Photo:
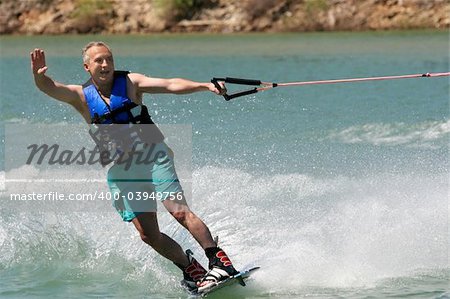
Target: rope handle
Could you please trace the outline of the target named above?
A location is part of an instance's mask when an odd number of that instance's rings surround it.
[[[246,85],[255,86],[260,86],[250,89],[237,92],[230,94],[226,93],[222,95],[226,101],[230,101],[232,99],[256,93],[259,91],[264,90],[270,88],[276,87],[278,85],[275,83],[266,83],[259,80],[250,79],[234,78],[230,77],[222,78],[218,78],[214,77],[211,81],[219,91],[223,90],[218,82],[222,82],[232,84]]]

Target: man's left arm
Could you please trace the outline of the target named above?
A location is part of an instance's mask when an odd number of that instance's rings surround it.
[[[139,93],[163,93],[184,94],[203,91],[209,91],[213,92],[218,95],[221,95],[226,92],[225,88],[222,84],[223,89],[218,90],[213,83],[205,83],[197,82],[185,79],[177,78],[166,79],[160,78],[156,78],[148,77],[144,75],[135,73],[130,73],[129,77],[135,86],[136,86]]]

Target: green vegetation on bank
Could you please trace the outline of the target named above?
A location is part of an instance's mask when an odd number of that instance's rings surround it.
[[[175,21],[180,20],[186,18],[190,18],[204,6],[210,2],[207,0],[153,0],[152,3],[154,4],[157,11],[160,16],[171,21]]]
[[[305,0],[304,3],[305,5],[305,9],[307,13],[316,13],[320,11],[324,11],[330,8],[327,0]]]
[[[102,0],[75,0],[75,8],[69,17],[79,19],[85,19],[89,18],[94,17],[98,14],[98,11],[112,9],[112,5],[110,1]]]

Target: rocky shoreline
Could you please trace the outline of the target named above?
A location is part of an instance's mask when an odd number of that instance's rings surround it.
[[[450,0],[124,0],[2,0],[0,4],[0,34],[18,34],[27,35],[50,34],[87,34],[91,33],[110,34],[177,32],[206,32],[223,33],[246,32],[276,32],[384,30],[399,29],[421,29],[425,28],[444,29],[450,28]]]

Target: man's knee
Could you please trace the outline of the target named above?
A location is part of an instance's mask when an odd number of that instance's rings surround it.
[[[146,243],[153,247],[158,245],[160,242],[161,238],[161,234],[159,231],[157,232],[141,231],[139,232],[140,234],[141,240]]]
[[[173,212],[171,213],[174,218],[179,222],[181,223],[185,223],[187,217],[187,213],[184,211],[176,211],[178,212]]]
[[[190,211],[178,211],[174,212],[171,212],[172,215],[179,223],[184,224],[188,223],[191,219],[195,218],[195,215]]]

